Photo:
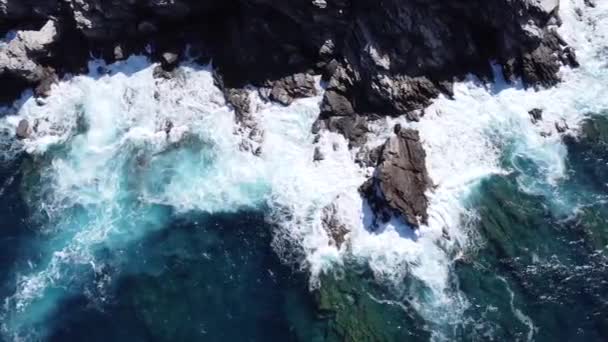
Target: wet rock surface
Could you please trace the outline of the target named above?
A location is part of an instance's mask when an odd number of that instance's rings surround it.
[[[395,213],[399,215],[410,225],[415,228],[422,224],[426,224],[428,219],[427,209],[428,201],[425,193],[431,186],[431,181],[428,175],[425,162],[426,156],[418,132],[414,130],[402,128],[398,126],[395,129],[395,135],[388,139],[382,148],[374,176],[361,186],[360,191],[366,197],[377,216],[386,221]]]
[[[537,123],[542,120],[542,118],[543,110],[539,108],[533,108],[535,109],[531,109],[528,113],[530,116],[532,123],[536,124]]]
[[[31,129],[28,121],[24,119],[19,122],[17,127],[16,130],[16,137],[19,139],[27,139],[31,134]]]
[[[346,240],[346,236],[349,232],[349,229],[339,219],[336,205],[333,203],[324,208],[322,212],[322,222],[323,226],[328,233],[331,239],[333,244],[338,248],[340,248]]]
[[[312,75],[303,73],[299,73],[297,74],[288,76],[276,81],[268,83],[270,90],[269,99],[280,103],[284,105],[290,105],[295,99],[300,98],[316,96],[317,95],[315,78]]]
[[[254,0],[104,1],[97,0],[31,1],[3,0],[0,5],[1,30],[41,27],[52,18],[61,34],[42,64],[54,67],[58,73],[86,70],[86,60],[91,53],[113,60],[135,53],[148,53],[168,71],[181,59],[186,45],[197,51],[202,62],[212,60],[229,88],[240,88],[246,85],[268,86],[271,81],[271,99],[287,105],[295,98],[314,95],[310,72],[322,74],[329,82],[322,110],[328,117],[361,114],[399,115],[425,106],[440,93],[450,94],[453,79],[467,74],[490,75],[488,60],[493,59],[504,65],[508,75],[521,76],[528,85],[552,85],[558,80],[556,74],[560,64],[576,65],[576,55],[562,40],[557,42],[549,26],[560,24],[557,15],[558,0],[438,1],[371,1],[367,0],[303,1]],[[37,83],[41,80],[29,71],[24,75],[11,65],[11,75]],[[147,44],[154,51],[146,52]]]

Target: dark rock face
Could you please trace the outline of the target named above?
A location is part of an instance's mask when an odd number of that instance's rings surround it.
[[[417,227],[421,224],[426,224],[428,219],[427,209],[428,203],[425,193],[431,185],[425,163],[426,155],[421,143],[418,131],[397,127],[395,136],[389,138],[383,147],[374,176],[363,185],[360,190],[370,203],[375,213],[385,220],[389,219],[392,213],[396,213],[402,216],[405,221],[413,227]]]
[[[528,85],[551,85],[557,81],[556,73],[561,62],[576,65],[574,52],[556,39],[546,26],[559,22],[555,15],[559,0],[456,0],[452,1],[350,0],[325,1],[239,0],[137,0],[115,1],[93,0],[1,0],[0,5],[1,30],[38,26],[53,17],[58,24],[59,40],[45,50],[51,53],[42,60],[42,66],[52,66],[60,73],[86,68],[86,59],[90,52],[100,52],[109,59],[120,58],[135,52],[143,52],[147,42],[153,47],[152,58],[164,61],[163,51],[180,51],[187,43],[208,53],[200,58],[212,59],[228,88],[240,88],[247,84],[265,86],[269,80],[274,80],[271,93],[272,99],[285,104],[300,96],[309,96],[314,90],[309,81],[310,70],[322,74],[329,83],[322,110],[327,116],[366,115],[370,113],[385,115],[400,115],[425,106],[440,93],[450,93],[452,79],[470,72],[489,76],[488,60],[492,58],[504,64],[507,75],[521,76]],[[12,77],[22,78],[19,74],[11,73]]]

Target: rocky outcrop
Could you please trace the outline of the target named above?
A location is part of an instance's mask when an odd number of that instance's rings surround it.
[[[325,1],[239,0],[140,0],[118,1],[86,0],[0,0],[0,18],[6,19],[0,31],[29,26],[54,18],[62,32],[59,50],[45,61],[61,73],[67,58],[85,68],[88,52],[99,53],[109,59],[120,59],[132,53],[143,52],[147,43],[153,48],[152,57],[161,60],[166,49],[181,49],[187,44],[201,52],[201,58],[208,60],[212,58],[227,87],[236,89],[248,84],[268,86],[268,80],[275,80],[270,84],[272,100],[287,104],[295,98],[315,94],[309,76],[310,70],[323,75],[329,82],[323,107],[326,116],[366,115],[370,114],[399,115],[424,107],[440,93],[450,94],[453,78],[472,72],[482,76],[490,73],[488,61],[494,59],[505,65],[507,76],[521,76],[528,85],[552,85],[558,80],[556,74],[560,63],[575,64],[575,53],[561,41],[557,41],[549,27],[559,23],[556,13],[560,2],[556,0],[456,0],[452,1],[350,0]]]
[[[403,129],[398,124],[395,128],[395,135],[388,139],[384,145],[376,169],[375,175],[361,187],[360,191],[368,200],[377,217],[385,221],[389,219],[394,214],[398,214],[410,225],[415,228],[422,224],[426,224],[428,219],[427,209],[428,201],[425,193],[431,184],[427,171],[425,161],[426,155],[421,143],[418,132],[411,129]]]
[[[46,56],[48,47],[55,42],[58,35],[55,22],[50,20],[38,31],[19,31],[14,38],[7,44],[0,47],[0,73],[4,74],[6,73],[14,75],[32,83],[43,79],[44,67],[38,64],[38,60]]]
[[[317,95],[315,75],[321,75],[326,89],[321,105],[321,113],[313,128],[314,132],[324,129],[343,134],[353,147],[364,147],[369,131],[369,121],[388,115],[417,120],[431,100],[441,94],[451,96],[453,80],[471,73],[484,78],[492,77],[489,61],[494,60],[503,65],[506,80],[521,78],[528,87],[552,86],[559,81],[558,72],[561,65],[577,66],[576,54],[554,30],[558,23],[559,0],[432,0],[422,1],[384,0],[292,0],[136,0],[116,1],[94,0],[0,0],[0,31],[20,30],[16,37],[0,48],[0,88],[12,90],[3,92],[4,100],[13,99],[17,92],[27,87],[35,88],[37,96],[45,96],[58,76],[85,71],[90,55],[101,56],[111,61],[123,59],[133,53],[144,53],[160,63],[154,74],[160,78],[172,78],[187,45],[190,53],[202,62],[213,62],[217,83],[223,91],[228,104],[234,107],[244,141],[241,147],[259,155],[264,134],[254,121],[247,85],[259,87],[261,97],[287,106],[296,98]],[[376,166],[376,174],[362,189],[381,217],[388,215],[387,210],[400,215],[413,226],[425,223],[427,201],[424,194],[430,184],[424,164],[424,153],[416,131],[398,129],[381,151],[361,149],[357,159],[362,165]],[[323,157],[318,152],[313,158],[318,161]]]
[[[303,73],[298,73],[296,74],[287,76],[276,81],[266,83],[270,91],[268,98],[273,101],[275,101],[287,106],[292,103],[295,99],[299,98],[317,96],[316,83],[314,78],[312,75]]]

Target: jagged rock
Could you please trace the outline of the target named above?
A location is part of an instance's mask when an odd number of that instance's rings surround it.
[[[308,74],[299,73],[294,75],[288,76],[272,83],[271,91],[269,96],[270,100],[276,101],[284,105],[288,105],[292,103],[294,99],[305,97],[317,96],[314,77]]]
[[[127,57],[125,55],[121,46],[122,45],[116,45],[113,52],[114,54],[114,59],[118,61],[123,60]]]
[[[553,50],[542,44],[540,47],[530,53],[524,54],[522,60],[522,76],[524,81],[528,84],[539,84],[547,86],[551,86],[559,82],[560,80],[556,73],[559,71],[559,64]]]
[[[249,135],[249,139],[254,142],[260,144],[263,142],[264,138],[264,131],[258,127],[252,127],[250,132]]]
[[[142,22],[138,24],[137,28],[139,33],[143,34],[144,35],[149,35],[158,32],[158,28],[157,25],[150,21],[142,21]]]
[[[164,69],[161,65],[159,65],[155,67],[153,71],[153,77],[159,79],[170,79],[174,77],[174,73],[172,71],[168,71]]]
[[[380,159],[383,147],[383,145],[381,145],[371,149],[364,145],[357,153],[355,157],[355,162],[359,165],[363,167],[375,167]]]
[[[367,118],[359,115],[350,115],[352,116],[331,117],[319,120],[313,128],[321,129],[321,127],[330,131],[342,134],[349,142],[350,147],[361,146],[367,141],[367,133],[369,133]]]
[[[350,232],[346,225],[341,222],[338,216],[338,212],[337,207],[335,203],[332,203],[322,209],[322,223],[324,228],[327,232],[331,238],[332,242],[338,249],[342,246],[346,239],[346,235]]]
[[[425,107],[431,99],[443,92],[449,95],[453,79],[472,72],[480,76],[492,75],[487,60],[494,60],[506,65],[505,72],[521,77],[527,85],[551,85],[558,81],[557,74],[561,62],[575,65],[575,54],[561,45],[549,44],[552,33],[546,28],[557,23],[558,0],[541,0],[367,1],[340,0],[332,1],[233,0],[228,2],[217,0],[130,0],[120,1],[85,0],[1,0],[0,17],[21,20],[56,18],[64,38],[48,51],[55,54],[45,58],[61,75],[67,71],[61,67],[72,57],[74,65],[67,72],[80,72],[86,68],[86,60],[91,52],[102,50],[104,56],[112,56],[115,45],[121,42],[122,56],[145,51],[144,44],[149,42],[156,57],[158,52],[191,46],[205,46],[206,55],[200,58],[211,60],[225,79],[227,88],[241,88],[248,84],[267,86],[269,80],[273,80],[269,98],[287,105],[295,98],[315,95],[315,88],[309,74],[311,69],[323,74],[328,85],[323,105],[323,117],[358,114],[399,115]],[[173,66],[177,61],[162,64]],[[36,84],[39,78],[29,77]]]
[[[576,53],[572,47],[566,47],[561,51],[560,58],[562,62],[564,65],[568,65],[572,67],[579,67],[580,65],[577,58]]]
[[[334,90],[328,90],[325,94],[321,105],[321,109],[322,113],[327,114],[331,116],[349,116],[355,113],[352,105],[349,99],[345,96],[339,93]]]
[[[21,140],[23,139],[27,139],[31,134],[31,129],[29,123],[26,119],[22,119],[18,124],[17,128],[16,129],[16,137]]]
[[[542,116],[543,110],[538,108],[534,108],[528,112],[531,118],[532,123],[536,124],[537,122],[542,120]]]
[[[54,20],[50,20],[38,31],[19,31],[14,38],[7,44],[0,47],[0,74],[10,74],[22,79],[28,83],[32,84],[41,81],[46,75],[45,68],[38,63],[39,58],[45,57],[46,50],[50,45],[54,43],[58,36],[56,26]]]
[[[49,96],[52,85],[58,82],[59,80],[56,73],[54,69],[50,68],[44,68],[42,79],[39,83],[34,90],[34,94],[36,97],[40,97],[44,98]]]
[[[414,228],[427,223],[428,217],[427,211],[428,203],[425,193],[431,185],[431,181],[428,175],[425,163],[426,155],[421,143],[418,131],[410,129],[396,128],[396,134],[387,140],[383,147],[379,162],[377,166],[375,175],[366,182],[360,189],[361,193],[367,198],[374,212],[384,220],[390,218],[390,213],[398,213],[409,224]]]

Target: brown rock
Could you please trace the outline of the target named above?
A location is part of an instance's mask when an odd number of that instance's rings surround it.
[[[427,223],[428,217],[427,211],[428,203],[425,193],[431,184],[425,164],[426,155],[421,143],[418,132],[411,129],[399,129],[396,134],[385,143],[378,163],[375,176],[363,185],[360,190],[369,201],[375,213],[380,215],[386,221],[390,216],[389,212],[398,213],[409,224],[414,227]]]

